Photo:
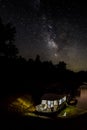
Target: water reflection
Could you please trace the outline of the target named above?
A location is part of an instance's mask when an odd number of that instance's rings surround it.
[[[78,101],[77,106],[77,107],[82,109],[87,110],[87,85],[82,85],[80,88],[80,96],[78,96],[76,97]]]
[[[77,104],[75,105],[70,105],[66,107],[67,108],[63,110],[63,112],[62,110],[58,116],[59,117],[67,117],[65,118],[74,116],[85,113],[87,112],[87,85],[82,85],[82,87],[81,85],[79,89],[75,91],[74,96],[77,100]]]

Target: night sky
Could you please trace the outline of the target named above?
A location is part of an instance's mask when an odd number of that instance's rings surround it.
[[[39,54],[41,58],[42,61],[50,60],[55,64],[59,62],[60,61],[64,61],[67,63],[67,67],[75,71],[83,70],[87,70],[87,7],[86,3],[81,2],[76,2],[68,0],[68,2],[65,0],[0,0],[0,15],[4,23],[8,23],[8,22],[12,23],[12,25],[16,27],[16,34],[15,43],[21,55],[27,59],[31,58],[35,59],[36,55]]]

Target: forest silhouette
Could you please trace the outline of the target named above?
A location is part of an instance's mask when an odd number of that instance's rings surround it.
[[[84,83],[82,82],[87,82],[87,71],[85,71],[73,72],[73,71],[68,69],[67,66],[67,64],[63,61],[61,61],[57,64],[55,65],[51,62],[53,61],[44,61],[42,62],[40,58],[40,55],[37,54],[35,60],[30,58],[29,58],[28,62],[26,59],[19,55],[19,51],[15,44],[14,44],[16,33],[16,28],[10,23],[5,24],[3,23],[1,17],[0,19],[0,65],[1,63],[0,71],[1,79],[0,77],[1,95],[2,95],[20,92],[27,92],[27,91],[35,93],[33,94],[40,93],[45,89],[49,88],[51,89],[52,87],[52,91],[55,90],[59,89],[63,90],[67,89],[68,90],[73,90],[78,88],[80,84]]]

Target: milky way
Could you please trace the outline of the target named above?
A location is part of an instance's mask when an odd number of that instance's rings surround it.
[[[67,63],[67,67],[75,71],[82,70],[87,70],[87,14],[86,3],[74,2],[68,2],[56,0],[17,0],[0,0],[0,16],[1,16],[4,23],[11,22],[16,28],[17,33],[16,34],[15,43],[19,50],[20,54],[21,55],[27,59],[31,58],[35,59],[35,58],[38,53],[41,57],[42,61],[46,60],[50,60],[55,64],[56,64],[60,61],[64,61]]]

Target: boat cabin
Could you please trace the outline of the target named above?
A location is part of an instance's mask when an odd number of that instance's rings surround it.
[[[62,94],[64,95],[59,95],[51,93],[47,94],[49,93],[45,94],[44,94],[41,99],[41,104],[36,106],[36,111],[42,112],[40,111],[45,112],[53,112],[57,111],[63,107],[63,106],[66,102],[66,95]]]

